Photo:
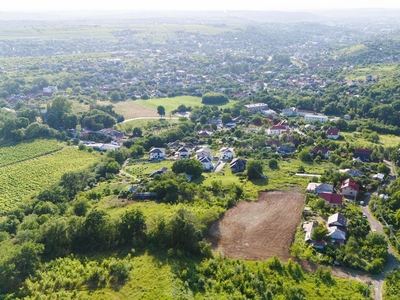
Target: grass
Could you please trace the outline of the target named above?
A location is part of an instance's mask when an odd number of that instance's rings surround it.
[[[347,80],[365,80],[366,76],[369,75],[377,76],[381,79],[391,77],[391,78],[399,73],[399,68],[397,64],[381,64],[379,65],[372,65],[368,67],[366,67],[354,69],[345,73],[344,73],[346,81]]]
[[[258,191],[279,190],[299,189],[304,190],[312,178],[300,177],[294,175],[302,164],[303,165],[307,173],[314,174],[323,174],[326,169],[337,169],[337,166],[325,161],[320,164],[309,162],[311,163],[304,163],[297,159],[288,159],[279,161],[279,169],[273,170],[268,167],[268,161],[263,161],[264,165],[264,174],[268,178],[253,180],[242,179],[231,172],[229,168],[229,164],[225,165],[221,173],[204,173],[203,184],[210,185],[212,181],[218,180],[225,184],[235,183],[240,185],[243,187],[245,195],[245,199],[249,199],[254,200],[258,199]]]
[[[128,166],[125,169],[126,172],[132,175],[141,177],[146,178],[153,172],[160,169],[160,168],[165,167],[169,169],[167,170],[171,170],[174,161],[166,160],[164,160],[160,162],[140,162],[140,163]]]
[[[358,147],[370,147],[377,144],[375,144],[369,141],[362,137],[362,134],[358,132],[342,132],[341,130],[340,135],[344,137],[344,140],[337,140],[340,141],[347,141],[351,142],[357,146]],[[391,134],[379,134],[379,141],[378,145],[381,145],[385,147],[397,147],[400,143],[400,136],[396,136]]]
[[[171,111],[177,109],[179,105],[192,106],[190,107],[199,106],[205,105],[201,103],[201,97],[187,96],[177,96],[179,97],[167,98],[160,98],[144,100],[136,100],[135,102],[142,105],[155,110],[156,111],[158,106],[164,106],[167,116],[168,116]],[[227,103],[222,105],[218,105],[219,109],[220,108],[232,107],[236,101],[231,100]]]

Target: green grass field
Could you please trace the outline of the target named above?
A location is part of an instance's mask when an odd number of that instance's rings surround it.
[[[354,144],[358,147],[370,147],[377,144],[372,143],[369,141],[363,138],[361,133],[357,132],[340,132],[340,133],[344,138],[344,140],[350,142]],[[378,145],[382,145],[384,147],[397,147],[400,143],[400,136],[397,136],[390,134],[389,135],[379,134],[379,141]],[[339,140],[339,141],[343,141],[343,140]]]
[[[177,96],[179,97],[167,98],[162,98],[143,100],[136,100],[135,102],[142,105],[152,109],[157,110],[158,105],[164,106],[167,115],[173,110],[178,108],[178,106],[182,104],[186,106],[192,106],[190,107],[201,106],[205,105],[201,103],[201,97],[187,96]],[[231,100],[227,103],[222,105],[218,105],[219,108],[232,107],[236,101]]]
[[[388,65],[386,64],[383,64],[379,65],[372,65],[368,67],[352,69],[353,70],[343,73],[345,77],[346,80],[365,80],[366,76],[368,75],[377,76],[381,79],[398,75],[400,70],[397,64],[392,64]]]
[[[50,154],[27,160],[0,168],[0,214],[11,210],[24,200],[28,198],[33,193],[49,187],[53,184],[57,183],[65,172],[82,169],[87,167],[97,161],[99,157],[97,153],[90,153],[86,151],[80,151],[74,148],[70,147]]]

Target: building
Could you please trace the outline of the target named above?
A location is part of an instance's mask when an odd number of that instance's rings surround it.
[[[342,182],[340,189],[342,194],[346,196],[350,196],[355,197],[358,195],[358,190],[359,192],[360,187],[356,181],[350,178],[343,181]]]
[[[308,114],[304,116],[304,118],[306,121],[315,122],[313,121],[318,121],[324,123],[328,121],[328,117],[324,115],[316,115]]]
[[[268,110],[269,109],[268,104],[262,103],[252,103],[254,104],[250,104],[244,105],[244,108],[250,112],[254,114],[258,112],[260,112],[264,110]]]
[[[334,189],[333,190],[333,185],[322,183],[318,183],[313,182],[309,183],[306,189],[306,192],[309,193],[314,193],[318,194],[325,193],[333,193]]]
[[[344,216],[339,213],[337,213],[328,217],[328,221],[327,223],[329,227],[334,226],[346,228],[347,224],[347,220]]]
[[[373,174],[372,179],[376,180],[381,181],[385,178],[385,174],[379,173],[374,175]]]
[[[343,196],[344,195],[339,194],[324,192],[319,195],[319,196],[324,199],[331,208],[339,208],[342,206]]]
[[[326,133],[328,138],[331,139],[337,140],[338,139],[340,135],[340,131],[339,129],[335,129],[329,128]]]
[[[327,148],[329,147],[314,147],[310,154],[311,154],[313,158],[316,158],[319,152],[320,153],[321,153],[324,158],[326,159],[330,157],[331,151]]]
[[[345,244],[344,243],[346,240],[346,231],[339,227],[335,226],[330,226],[332,227],[328,227],[328,232],[329,230],[328,236],[332,237],[331,238],[331,243],[337,245]]]
[[[150,153],[150,158],[151,160],[156,159],[164,159],[165,157],[165,148],[154,148],[150,150],[149,155]]]
[[[147,177],[152,178],[156,175],[160,175],[166,173],[168,169],[165,167],[163,167],[158,170],[153,172]]]
[[[175,157],[179,159],[186,159],[190,157],[190,151],[185,147],[180,147],[177,151],[176,153],[175,151]]]
[[[49,87],[44,87],[42,92],[43,96],[51,97],[53,94],[54,93],[58,93],[58,89],[57,86],[47,86]]]
[[[268,127],[267,134],[270,135],[280,135],[287,132],[287,127],[283,125],[275,125],[269,128]]]
[[[369,162],[371,158],[372,150],[365,148],[357,148],[359,149],[355,149],[354,154],[354,159],[359,159],[364,162]]]
[[[239,158],[235,158],[231,161],[230,166],[230,170],[231,168],[232,173],[241,172],[245,171],[246,169],[246,165],[247,161],[244,159]]]
[[[208,171],[213,169],[212,158],[208,157],[199,157],[198,159],[201,163],[203,165],[203,169]]]
[[[199,159],[203,157],[207,157],[211,159],[212,159],[212,150],[210,148],[206,147],[202,147],[202,148],[196,151],[196,157]]]
[[[233,148],[232,148],[225,147],[220,149],[220,156],[222,160],[229,160],[233,158],[234,153]]]

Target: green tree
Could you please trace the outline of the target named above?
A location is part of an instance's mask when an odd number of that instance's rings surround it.
[[[327,228],[322,224],[318,224],[318,226],[314,228],[311,238],[313,240],[319,241],[326,240],[327,240],[327,236],[329,232]]]
[[[248,160],[246,165],[247,175],[248,179],[258,179],[263,178],[263,166],[261,162],[255,160],[249,159],[251,160]]]
[[[194,159],[184,159],[186,160],[181,159],[183,160],[178,160],[172,164],[172,171],[177,174],[185,173],[191,175],[195,178],[199,177],[202,174],[203,170],[203,166],[198,160]]]
[[[116,102],[120,100],[120,93],[118,91],[114,91],[110,94],[110,98],[112,102]]]
[[[72,109],[72,102],[67,99],[67,97],[63,96],[59,96],[55,97],[50,107],[50,111],[55,114],[58,118],[61,118],[64,113],[69,113]]]
[[[135,247],[143,246],[146,236],[146,225],[145,218],[142,211],[136,209],[126,210],[122,217],[118,227],[120,238],[120,243],[125,245],[129,245]]]
[[[307,148],[303,149],[303,150],[299,152],[298,157],[301,161],[305,162],[308,161],[312,161],[312,158],[310,154],[310,150]]]
[[[164,107],[160,105],[160,106],[157,107],[157,112],[161,117],[164,116],[165,116],[165,109]]]

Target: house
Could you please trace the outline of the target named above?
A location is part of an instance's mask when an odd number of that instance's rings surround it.
[[[333,193],[334,190],[333,185],[322,183],[318,185],[315,189],[315,193],[319,194],[327,192],[325,193]]]
[[[314,130],[317,128],[315,126],[311,124],[307,124],[307,126],[306,124],[304,128],[307,130]]]
[[[54,93],[58,93],[58,89],[57,86],[49,86],[47,87],[43,87],[43,91],[42,95],[47,97],[51,97],[53,94]]]
[[[212,136],[212,131],[204,130],[202,130],[198,132],[198,135],[201,137],[207,138],[211,136]]]
[[[322,156],[326,159],[330,157],[331,152],[328,147],[324,146],[325,147],[314,147],[310,154],[311,154],[313,158],[316,158],[319,152],[321,152]]]
[[[164,159],[165,157],[165,148],[155,148],[151,149],[149,153],[150,153],[150,157],[151,161],[153,159]]]
[[[316,193],[316,189],[320,184],[321,183],[316,183],[313,182],[309,183],[306,189],[306,192],[309,193]]]
[[[339,213],[337,213],[328,217],[328,221],[327,223],[329,227],[334,226],[336,226],[346,228],[347,224],[347,220],[344,216]]]
[[[373,174],[372,179],[376,180],[381,181],[384,179],[385,175],[386,174],[379,173],[374,175]]]
[[[329,128],[326,133],[328,138],[331,139],[337,140],[338,139],[340,135],[340,131],[339,129],[335,129]]]
[[[262,103],[252,103],[254,104],[250,104],[244,105],[244,108],[250,112],[254,114],[260,111],[267,110],[269,109],[268,104]]]
[[[212,170],[213,166],[212,162],[212,158],[205,156],[203,157],[198,157],[198,160],[202,163],[204,171],[205,170]]]
[[[350,178],[343,181],[342,182],[340,189],[342,194],[346,196],[349,196],[356,197],[360,188],[360,187],[356,181]]]
[[[182,147],[178,149],[176,153],[175,151],[175,157],[179,159],[186,159],[190,157],[190,152],[186,147]]]
[[[319,249],[324,249],[326,245],[326,242],[324,241],[320,241],[312,240],[312,234],[314,230],[314,229],[317,225],[317,222],[313,221],[311,221],[303,226],[303,228],[305,232],[305,242],[306,242],[313,246],[314,248]]]
[[[332,227],[328,227],[328,232],[329,230],[328,236],[332,237],[331,238],[331,243],[334,244],[339,245],[343,244],[346,240],[346,232],[342,229],[340,227],[334,226],[330,226]]]
[[[369,162],[371,158],[372,150],[365,148],[359,148],[354,150],[354,158],[356,159],[360,159],[360,160],[365,162]]]
[[[361,177],[364,173],[364,172],[352,169],[340,169],[339,172],[342,173],[348,173],[350,176],[355,177]]]
[[[246,169],[246,162],[248,162],[244,159],[239,158],[235,158],[231,161],[230,166],[230,168],[232,172],[232,173],[241,172],[245,171]]]
[[[160,169],[153,172],[147,177],[151,178],[155,177],[154,176],[158,174],[160,175],[167,172],[168,169],[165,167],[164,167],[160,168]]]
[[[207,157],[212,159],[212,152],[210,148],[206,147],[204,147],[200,148],[200,149],[196,151],[196,156],[199,160],[202,157]]]
[[[229,160],[233,158],[233,153],[234,155],[233,148],[223,147],[225,148],[221,148],[220,151],[221,159],[224,160]]]
[[[324,192],[318,195],[324,199],[331,208],[339,208],[342,206],[343,196],[344,195],[339,194]]]
[[[324,115],[318,115],[306,114],[304,117],[305,120],[308,121],[315,122],[313,121],[318,121],[324,123],[328,121],[328,117]]]
[[[267,134],[270,135],[280,135],[287,132],[287,127],[283,125],[274,125],[267,130]]]
[[[278,151],[279,153],[288,154],[292,153],[296,150],[295,149],[294,147],[284,146],[280,146],[282,147],[279,147]]]
[[[287,116],[296,116],[297,114],[297,109],[294,107],[290,107],[292,108],[286,108],[282,110],[282,115]]]

